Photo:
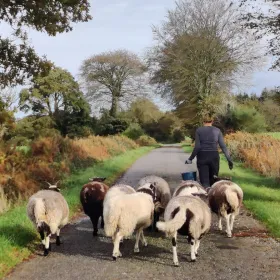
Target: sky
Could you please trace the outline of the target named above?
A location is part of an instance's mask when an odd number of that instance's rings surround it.
[[[76,78],[83,60],[95,54],[112,50],[124,48],[140,55],[143,55],[147,48],[153,45],[152,25],[156,25],[160,24],[167,14],[167,10],[173,8],[176,0],[99,0],[91,1],[91,14],[94,18],[86,23],[79,23],[74,25],[74,31],[63,34],[59,34],[55,37],[51,37],[44,33],[40,33],[32,30],[28,33],[31,42],[38,54],[45,55],[58,66],[68,69]],[[260,93],[264,87],[273,87],[280,84],[280,73],[268,71],[268,66],[261,72],[255,73],[250,84],[246,90],[250,92]],[[8,27],[1,25],[1,35],[8,34],[9,31]]]

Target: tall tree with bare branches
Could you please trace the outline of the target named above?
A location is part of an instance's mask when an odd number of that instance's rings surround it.
[[[86,87],[88,102],[94,102],[101,101],[110,103],[110,115],[115,117],[117,113],[120,102],[124,102],[132,99],[140,94],[144,87],[144,80],[145,66],[136,54],[130,52],[125,50],[119,50],[115,51],[102,53],[91,57],[83,61],[81,68],[81,76]]]
[[[179,108],[178,112],[183,116],[193,125],[198,123],[205,111],[216,111],[223,101],[225,93],[230,91],[233,86],[240,82],[240,78],[255,70],[258,65],[259,56],[254,39],[245,28],[237,24],[240,13],[239,9],[231,1],[223,0],[212,1],[204,0],[178,0],[174,10],[169,10],[167,18],[161,26],[153,28],[157,44],[152,50],[148,59],[152,75],[152,82],[158,84],[161,94],[170,98],[174,105]]]

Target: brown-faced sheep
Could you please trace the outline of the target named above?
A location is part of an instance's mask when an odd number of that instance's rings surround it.
[[[104,228],[103,213],[103,201],[107,192],[110,188],[105,184],[103,182],[107,178],[101,178],[97,177],[99,178],[91,178],[88,180],[92,181],[88,183],[83,186],[80,192],[80,200],[85,214],[89,216],[93,225],[93,236],[97,236],[98,234],[98,223],[100,216],[101,218],[101,228]]]
[[[226,232],[228,237],[232,237],[232,233],[235,216],[238,215],[243,199],[243,192],[241,188],[236,184],[228,180],[216,181],[208,191],[208,198],[210,207],[212,211],[218,215],[219,221],[218,226],[221,231],[222,229],[222,217],[226,218]]]

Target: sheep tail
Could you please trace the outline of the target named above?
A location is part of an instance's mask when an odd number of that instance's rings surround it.
[[[240,196],[237,190],[227,190],[225,191],[226,199],[227,201],[234,212],[238,213],[241,205]]]
[[[169,236],[173,235],[176,231],[180,229],[186,221],[186,211],[179,207],[178,207],[176,208],[175,208],[171,215],[171,219],[169,221],[163,222],[157,222],[156,226],[159,230],[164,232]]]
[[[46,212],[44,200],[41,198],[37,198],[35,201],[34,207],[34,211],[35,221],[37,228],[39,232],[45,232],[49,234],[51,231],[50,227],[47,223],[46,218]]]

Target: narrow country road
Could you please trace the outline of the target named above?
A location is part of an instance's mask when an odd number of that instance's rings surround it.
[[[112,261],[111,256],[113,247],[111,239],[105,237],[102,230],[99,237],[93,238],[91,223],[87,217],[81,218],[65,228],[61,233],[63,244],[59,247],[53,244],[51,254],[47,257],[41,256],[42,252],[38,251],[34,258],[21,264],[5,279],[20,280],[24,279],[33,280],[50,280],[79,279],[84,280],[91,279],[113,280],[136,279],[173,279],[210,280],[214,279],[233,280],[280,280],[280,243],[266,236],[265,229],[243,209],[237,218],[234,231],[235,237],[230,239],[216,230],[217,220],[213,215],[213,226],[210,233],[202,240],[198,258],[196,263],[190,263],[189,246],[184,238],[179,235],[178,244],[178,254],[180,267],[174,267],[172,263],[172,249],[171,240],[165,238],[162,233],[146,233],[148,244],[146,248],[140,247],[140,254],[133,253],[134,239],[126,240],[121,248],[123,256],[116,262]],[[173,190],[181,180],[181,172],[187,171],[187,168],[194,170],[195,166],[185,166],[184,162],[187,156],[180,147],[165,147],[154,150],[147,155],[139,159],[124,175],[119,182],[135,185],[142,176],[153,174],[161,176],[167,180]]]

